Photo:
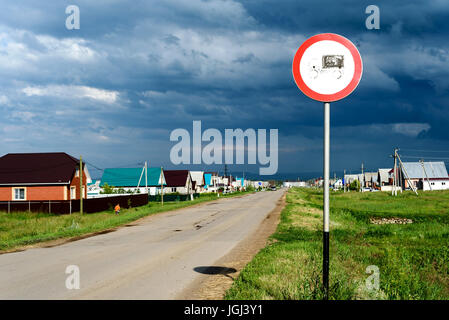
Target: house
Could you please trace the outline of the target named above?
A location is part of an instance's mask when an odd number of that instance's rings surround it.
[[[182,194],[193,194],[193,183],[191,175],[189,170],[164,170],[164,173],[166,181],[166,190],[163,191],[169,193],[174,193],[176,192]]]
[[[212,172],[205,172],[204,175],[204,188],[206,192],[216,192],[216,178],[217,174]]]
[[[204,175],[205,183],[204,188],[206,192],[217,192],[220,183],[221,184],[222,182],[222,177],[219,176],[217,172],[205,172]]]
[[[99,195],[101,190],[100,185],[101,180],[96,180],[89,183],[87,185],[87,197],[90,198]]]
[[[251,181],[251,185],[256,189],[261,188],[267,188],[269,185],[270,184],[266,181]]]
[[[449,178],[445,163],[441,161],[441,162],[403,162],[402,174],[400,176],[403,188],[406,189],[411,187],[407,179],[407,174],[413,186],[420,190],[444,190],[449,189]]]
[[[245,186],[245,182],[244,178],[238,177],[237,178],[236,176],[235,181],[232,182],[232,187],[236,189],[242,190]]]
[[[336,179],[336,181],[332,184],[332,188],[335,190],[342,189],[343,187],[343,183],[342,179]]]
[[[347,174],[344,176],[344,180],[346,185],[350,185],[353,181],[357,180],[360,181],[360,175],[358,174]]]
[[[219,189],[226,190],[230,190],[232,187],[232,182],[235,181],[235,178],[231,176],[217,176],[216,180],[216,184],[217,190]]]
[[[5,155],[0,158],[0,201],[40,201],[61,200],[80,199],[80,181],[79,160],[63,152],[56,152],[54,153],[10,153]],[[83,162],[82,179],[83,185],[82,190],[83,194],[83,198],[87,198],[87,184],[91,182],[91,178],[86,166]]]
[[[297,187],[306,187],[306,182],[304,181],[285,181],[284,183],[283,181],[283,186],[288,188]]]
[[[160,167],[150,167],[146,169],[146,178],[145,175],[145,168],[139,167],[141,168],[108,168],[104,170],[99,187],[103,188],[106,184],[111,187],[123,189],[126,192],[147,193],[151,195],[161,194],[161,181],[165,188],[166,182],[164,175],[165,171],[162,171]]]
[[[365,172],[364,175],[364,187],[370,188],[374,188],[377,186],[378,176],[378,172]]]
[[[377,182],[378,180],[378,184],[380,187],[385,186],[390,184],[389,179],[389,172],[393,169],[389,169],[381,168],[383,169],[378,169],[377,176],[378,174]]]
[[[193,183],[193,188],[194,192],[199,193],[201,193],[205,191],[204,186],[205,188],[205,181],[204,172],[202,171],[190,171],[190,173]]]
[[[395,189],[399,190],[399,186],[393,186],[394,175],[394,171],[393,168],[391,169],[379,169],[378,172],[378,178],[380,190],[389,192],[394,190]],[[396,170],[396,173],[400,179],[402,174],[401,169],[400,171],[399,166]]]

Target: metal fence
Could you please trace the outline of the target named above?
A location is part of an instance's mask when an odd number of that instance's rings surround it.
[[[34,212],[60,214],[67,214],[80,211],[80,200],[40,201],[0,201],[0,211],[11,213],[12,212]],[[86,199],[83,199],[83,212],[87,213],[91,213],[108,210],[112,210],[118,203],[122,209],[123,208],[136,207],[148,204],[148,198],[147,194],[140,194],[134,195],[129,194],[125,195],[117,195]]]

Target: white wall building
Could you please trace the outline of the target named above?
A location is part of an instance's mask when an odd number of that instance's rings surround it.
[[[283,184],[283,186],[288,188],[297,187],[306,187],[307,185],[308,184],[304,181],[285,181]]]

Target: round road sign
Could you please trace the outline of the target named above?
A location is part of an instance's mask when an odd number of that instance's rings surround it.
[[[363,68],[361,56],[353,43],[344,37],[336,34],[328,33],[316,35],[308,39],[300,46],[295,55],[293,61],[292,69],[294,80],[301,91],[310,98],[323,102],[333,102],[344,98],[350,94],[357,86],[361,79]]]

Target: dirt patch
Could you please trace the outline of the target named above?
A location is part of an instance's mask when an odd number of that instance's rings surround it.
[[[176,299],[185,300],[219,300],[223,299],[225,293],[231,286],[233,282],[238,276],[241,271],[253,258],[259,251],[267,245],[268,237],[274,233],[280,220],[280,214],[285,206],[286,193],[279,199],[275,208],[267,216],[262,222],[256,232],[250,235],[241,242],[230,252],[219,260],[213,264],[236,272],[219,273],[202,277],[197,280],[179,295]]]

